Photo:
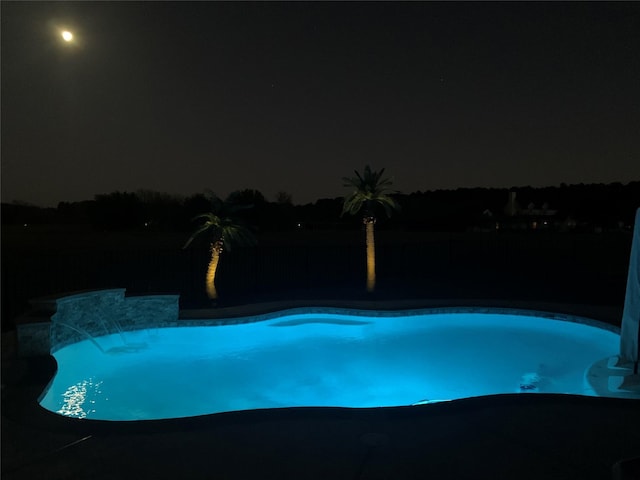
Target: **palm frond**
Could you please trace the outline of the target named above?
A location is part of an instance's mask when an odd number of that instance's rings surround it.
[[[187,241],[182,248],[185,249],[191,244],[196,237],[208,231],[212,231],[214,238],[214,242],[219,236],[219,232],[221,224],[221,219],[216,215],[212,213],[207,213],[203,214],[200,214],[193,218],[193,221],[204,219],[204,221],[196,230]]]
[[[392,180],[387,178],[382,178],[385,170],[384,168],[378,171],[373,171],[369,165],[366,165],[362,175],[357,171],[355,171],[356,177],[343,177],[344,186],[353,187],[356,189],[344,199],[342,215],[346,213],[354,215],[363,210],[366,216],[373,216],[373,210],[378,206],[382,207],[387,216],[391,216],[394,210],[398,210],[399,207],[397,203],[388,193],[389,188],[392,184]]]
[[[209,230],[210,226],[208,225],[203,225],[194,232],[187,241],[182,248],[185,249],[201,234],[208,230]]]
[[[212,243],[222,239],[225,249],[231,250],[233,244],[250,245],[256,245],[256,240],[252,232],[238,220],[230,216],[224,216],[210,212],[198,215],[193,220],[200,220],[202,222],[184,245],[183,249],[188,247],[192,243],[195,238],[204,233],[210,232]],[[225,210],[227,206],[223,206],[220,210]]]
[[[222,237],[225,249],[230,251],[233,245],[248,246],[252,246],[256,244],[256,239],[252,232],[247,228],[241,225],[235,224],[228,224],[223,227],[222,232]]]

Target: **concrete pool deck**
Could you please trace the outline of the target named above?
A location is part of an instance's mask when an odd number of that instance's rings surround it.
[[[620,460],[640,457],[640,400],[536,394],[500,395],[411,407],[364,409],[324,408],[300,408],[238,412],[183,419],[137,422],[107,422],[67,419],[42,409],[36,401],[56,367],[49,356],[23,359],[12,356],[10,337],[3,336],[2,417],[2,479],[48,478],[57,479],[209,478],[230,479],[264,478],[294,479],[400,479],[533,478],[583,479],[640,478],[637,463],[625,463],[623,469],[636,472],[614,477],[614,464]],[[501,302],[499,306],[565,313],[616,324],[621,309],[590,306]],[[417,301],[397,302],[302,302],[307,305],[378,309],[430,308],[457,305],[498,306],[495,302]],[[299,302],[276,302],[265,304],[181,312],[181,318],[223,318],[251,315],[300,306]]]

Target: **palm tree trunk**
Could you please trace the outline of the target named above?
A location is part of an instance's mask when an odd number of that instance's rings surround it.
[[[367,267],[367,292],[373,292],[375,288],[376,275],[375,270],[375,246],[374,231],[375,217],[367,217],[364,221],[366,228],[366,245]]]
[[[210,299],[217,299],[217,293],[215,285],[215,277],[221,253],[223,249],[223,245],[222,241],[217,241],[211,245],[211,260],[210,260],[206,276],[206,290],[207,294]]]

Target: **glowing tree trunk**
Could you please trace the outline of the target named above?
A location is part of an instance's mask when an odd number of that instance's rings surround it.
[[[210,299],[217,299],[217,292],[215,286],[215,277],[220,257],[223,250],[223,243],[220,239],[211,245],[211,259],[208,268],[206,278],[206,290],[207,294]]]
[[[375,288],[375,282],[376,278],[375,269],[375,246],[374,231],[375,217],[365,217],[363,222],[366,228],[366,245],[367,267],[367,292],[373,292]]]

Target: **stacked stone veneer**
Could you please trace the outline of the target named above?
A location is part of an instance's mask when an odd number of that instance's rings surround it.
[[[63,346],[92,338],[134,330],[174,324],[178,320],[179,304],[179,295],[125,296],[125,288],[84,292],[55,298],[38,299],[31,302],[35,310],[18,321],[18,338],[19,352],[23,356],[52,354]]]

